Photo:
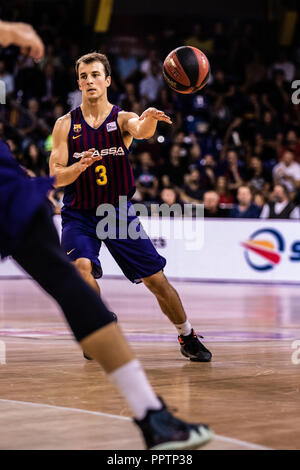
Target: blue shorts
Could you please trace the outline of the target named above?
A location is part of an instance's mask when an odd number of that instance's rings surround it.
[[[52,188],[53,179],[49,178],[29,178],[12,155],[8,146],[4,141],[0,140],[0,256],[4,257],[10,255],[19,245],[22,241],[24,233],[29,223],[36,212],[47,200],[47,194]]]
[[[100,278],[102,274],[101,264],[99,260],[99,254],[102,242],[104,243],[126,277],[133,283],[139,283],[144,278],[152,275],[162,270],[166,266],[166,261],[156,250],[150,239],[146,234],[135,213],[131,203],[128,201],[126,207],[120,208],[115,208],[116,212],[114,218],[116,230],[109,228],[111,234],[113,233],[116,237],[105,238],[102,233],[107,232],[107,225],[104,230],[100,230],[98,225],[101,220],[103,221],[105,216],[96,216],[94,211],[88,211],[73,209],[64,206],[62,213],[62,238],[61,243],[63,249],[68,256],[70,260],[74,261],[79,258],[86,258],[92,261],[92,273],[95,278]],[[135,239],[130,238],[123,233],[128,232],[128,226],[134,224],[136,231],[143,235]]]

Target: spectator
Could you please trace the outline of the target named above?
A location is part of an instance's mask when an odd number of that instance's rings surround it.
[[[296,131],[292,129],[287,132],[285,140],[285,144],[283,148],[279,151],[279,156],[281,160],[282,156],[286,150],[293,152],[295,159],[299,164],[300,160],[300,142]]]
[[[280,129],[274,117],[272,117],[272,114],[268,109],[264,114],[263,122],[258,125],[257,130],[257,134],[261,135],[262,138],[265,145],[272,147],[276,147],[276,138],[278,134],[280,131]]]
[[[144,77],[145,77],[151,74],[151,68],[153,64],[157,65],[161,71],[162,66],[162,62],[159,59],[157,50],[153,49],[150,52],[148,57],[142,61],[140,66],[140,70]]]
[[[127,43],[123,43],[120,49],[120,53],[116,61],[116,68],[118,73],[121,80],[122,80],[124,84],[126,80],[133,79],[138,69],[138,62],[135,56],[131,52],[130,47]]]
[[[263,193],[259,192],[256,192],[254,195],[254,200],[253,198],[254,204],[256,204],[261,210],[265,204],[266,201]]]
[[[216,191],[219,196],[219,204],[226,205],[233,205],[234,203],[234,198],[232,194],[229,190],[227,180],[224,176],[219,176],[217,179],[216,187]]]
[[[45,79],[44,84],[44,93],[42,99],[44,101],[49,101],[53,105],[58,99],[59,96],[63,101],[67,95],[67,91],[65,87],[66,79],[57,70],[52,63],[47,63],[44,68],[44,75]]]
[[[252,156],[250,160],[249,166],[247,174],[245,178],[246,181],[250,186],[253,191],[269,191],[272,181],[272,176],[270,172],[264,168],[261,159],[256,156]]]
[[[284,185],[278,184],[274,186],[273,193],[271,197],[271,202],[264,205],[261,213],[259,218],[268,219],[300,219],[300,211],[298,206],[297,208],[291,200],[287,187]]]
[[[285,75],[282,70],[278,69],[273,72],[273,78],[269,85],[268,93],[268,97],[273,110],[277,112],[278,116],[283,116],[286,109],[290,102],[290,86],[285,80]]]
[[[258,218],[260,214],[261,209],[257,205],[253,203],[253,197],[250,189],[247,185],[243,185],[238,188],[237,195],[238,204],[235,205],[230,211],[229,216],[233,218]]]
[[[295,67],[294,63],[289,60],[288,60],[287,56],[286,51],[282,49],[279,54],[277,61],[272,65],[270,69],[269,76],[272,76],[272,73],[277,70],[283,71],[284,75],[284,79],[288,82],[292,82],[294,80],[295,74]]]
[[[244,173],[243,168],[243,163],[238,159],[238,155],[236,150],[232,149],[227,152],[226,156],[225,161],[220,163],[218,171],[222,176],[225,176],[228,182],[228,188],[232,191],[236,191],[237,189],[243,182]]]
[[[266,76],[266,67],[263,63],[261,56],[258,51],[255,51],[254,54],[252,61],[247,65],[246,66],[246,82],[247,88],[250,88],[264,80]]]
[[[214,157],[210,154],[206,154],[203,159],[200,162],[201,186],[202,185],[204,191],[209,190],[211,190],[215,188],[216,181],[216,177],[215,172],[216,164],[214,160]]]
[[[163,84],[163,80],[159,66],[157,63],[152,63],[151,67],[150,72],[140,83],[140,94],[141,98],[145,100],[145,104],[149,103],[151,105],[157,100],[159,91]]]
[[[15,91],[22,99],[22,104],[26,103],[29,99],[33,98],[40,99],[43,95],[45,90],[44,83],[44,75],[38,66],[33,61],[29,56],[28,48],[21,49],[22,54],[16,68],[15,85]]]
[[[171,218],[172,217],[182,217],[183,213],[183,205],[179,198],[178,197],[174,188],[172,187],[166,187],[161,191],[160,200],[160,204],[165,204],[170,208],[172,208],[172,212],[169,213]],[[160,214],[157,212],[162,209],[158,207],[160,206],[158,205],[153,204],[155,205],[151,205],[151,215],[155,216],[160,215],[161,217],[161,211]]]
[[[119,98],[121,103],[121,107],[132,112],[134,104],[135,103],[137,102],[137,97],[135,87],[133,83],[129,81],[124,83],[124,87],[125,91],[121,94]]]
[[[220,208],[219,203],[220,199],[218,193],[215,191],[208,191],[204,193],[204,218],[213,217],[219,218],[222,217],[228,217],[228,210]]]
[[[136,186],[142,196],[144,201],[151,201],[156,200],[158,193],[158,181],[155,170],[153,161],[149,152],[142,152],[138,157],[139,162],[135,171]]]
[[[273,170],[273,178],[275,184],[282,184],[286,186],[288,191],[292,193],[298,189],[300,185],[300,164],[294,161],[294,156],[293,152],[289,151],[285,151],[282,157],[282,161],[275,166]]]
[[[180,190],[180,197],[183,202],[188,203],[201,203],[203,196],[203,188],[201,184],[200,172],[196,169],[192,169],[185,179],[185,184],[182,190]]]
[[[40,105],[38,101],[34,97],[28,101],[28,109],[27,113],[24,109],[22,109],[18,125],[20,133],[24,136],[35,141],[45,138],[49,135],[50,131],[49,127],[46,122],[42,117],[42,114],[40,110]],[[25,140],[22,145],[25,146],[29,143],[29,140]]]
[[[173,185],[179,187],[183,186],[184,178],[184,174],[186,170],[186,164],[182,161],[181,150],[181,146],[177,144],[171,146],[169,162],[163,167],[162,172],[162,180],[163,186],[168,186]]]
[[[12,139],[6,139],[6,142],[9,146],[11,152],[14,158],[20,162],[21,164],[21,157],[20,150],[18,147],[17,143]]]
[[[24,154],[24,164],[26,168],[32,171],[35,175],[36,176],[45,176],[47,171],[47,164],[45,156],[41,151],[36,145],[36,144],[31,143],[29,146],[25,151]]]
[[[164,188],[161,193],[161,203],[165,203],[169,206],[171,206],[176,203],[182,204],[176,193],[175,189],[171,187],[168,188]]]

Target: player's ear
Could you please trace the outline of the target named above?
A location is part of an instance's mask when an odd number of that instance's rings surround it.
[[[111,76],[107,76],[106,79],[106,85],[108,88],[111,84]]]
[[[80,83],[78,78],[77,81],[77,82],[79,90],[81,90],[81,88]]]

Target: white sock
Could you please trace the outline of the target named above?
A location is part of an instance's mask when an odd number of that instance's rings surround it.
[[[188,336],[190,333],[191,335],[192,327],[189,321],[187,319],[186,322],[185,322],[181,324],[175,324],[175,326],[177,330],[179,335],[181,335]]]
[[[110,379],[127,401],[133,411],[135,417],[139,420],[144,418],[148,409],[160,409],[162,405],[153,390],[138,359],[135,359],[122,366],[108,375]]]

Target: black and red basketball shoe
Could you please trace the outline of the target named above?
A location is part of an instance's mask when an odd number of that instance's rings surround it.
[[[204,338],[201,336],[196,334],[192,328],[191,334],[187,336],[183,335],[178,336],[178,339],[181,346],[181,353],[192,361],[197,362],[210,362],[212,357],[211,352],[199,341],[199,337]]]

